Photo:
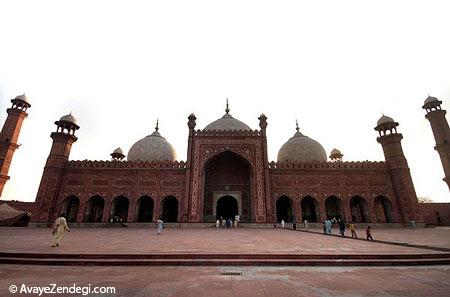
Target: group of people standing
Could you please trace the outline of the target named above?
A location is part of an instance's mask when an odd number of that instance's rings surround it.
[[[240,217],[239,215],[235,215],[234,218],[230,218],[226,219],[221,216],[221,217],[216,220],[216,222],[215,227],[218,228],[222,227],[223,229],[238,228],[239,223],[240,221]]]
[[[327,235],[332,233],[332,229],[334,225],[338,225],[339,229],[339,232],[341,236],[345,236],[346,224],[342,219],[335,220],[337,219],[335,218],[331,219],[326,219],[323,223],[323,232],[326,236]],[[349,222],[348,226],[351,232],[351,237],[354,238],[358,238],[356,231],[356,224],[353,222]],[[371,227],[368,225],[366,229],[366,236],[367,240],[372,240],[373,242],[373,238],[371,232]]]

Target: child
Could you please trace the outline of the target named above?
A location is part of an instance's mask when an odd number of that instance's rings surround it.
[[[356,225],[352,222],[350,222],[349,226],[351,233],[352,238],[357,238],[357,235],[355,229]]]
[[[371,235],[371,227],[369,226],[367,226],[366,233],[367,236],[367,240],[372,240],[373,242],[373,239]]]

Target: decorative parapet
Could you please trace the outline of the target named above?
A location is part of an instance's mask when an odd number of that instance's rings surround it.
[[[387,169],[386,163],[383,161],[365,161],[359,162],[361,161],[353,162],[309,162],[294,164],[283,162],[275,162],[273,161],[269,163],[269,169]]]
[[[159,162],[151,161],[153,162],[145,161],[106,161],[78,160],[66,162],[66,168],[144,168],[175,169],[182,169],[186,168],[186,163],[183,161],[157,161]]]
[[[195,131],[195,136],[261,136],[261,131],[257,130],[207,130],[199,130]]]

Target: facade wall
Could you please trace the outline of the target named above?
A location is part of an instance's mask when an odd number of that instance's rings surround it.
[[[322,222],[326,217],[326,200],[330,197],[335,197],[339,199],[341,203],[343,219],[346,221],[352,221],[352,215],[350,202],[353,197],[360,197],[365,201],[369,215],[368,222],[378,222],[375,209],[375,199],[378,197],[383,197],[389,200],[392,206],[392,216],[393,222],[400,222],[400,216],[396,202],[389,173],[384,162],[340,162],[336,163],[325,163],[314,165],[309,165],[313,168],[274,168],[270,169],[270,182],[272,209],[276,209],[276,200],[285,195],[293,201],[293,210],[297,222],[302,221],[302,217],[301,200],[306,197],[312,197],[317,201],[318,213],[317,221]],[[278,167],[274,165],[271,167]]]
[[[419,203],[419,207],[422,212],[424,217],[424,221],[426,225],[433,225],[437,226],[441,225],[450,226],[450,203]]]

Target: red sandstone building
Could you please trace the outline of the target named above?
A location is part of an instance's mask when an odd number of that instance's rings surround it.
[[[326,217],[365,223],[406,223],[413,219],[420,223],[426,220],[431,223],[446,223],[450,216],[450,204],[429,204],[426,209],[418,202],[408,165],[401,146],[402,135],[396,130],[399,124],[389,117],[383,116],[379,119],[375,128],[385,156],[385,162],[343,162],[341,152],[334,149],[328,158],[320,143],[302,134],[297,126],[296,132],[279,150],[277,162],[267,160],[267,117],[263,114],[258,117],[260,130],[252,130],[244,123],[232,117],[227,106],[225,115],[202,129],[196,130],[196,116],[192,113],[188,118],[188,148],[186,161],[176,161],[175,150],[159,132],[158,124],[153,133],[136,142],[129,150],[126,162],[122,149],[116,149],[111,155],[112,161],[69,161],[71,148],[78,138],[74,135],[79,128],[76,118],[69,114],[54,123],[58,128],[51,135],[53,142],[43,173],[32,216],[31,225],[47,225],[64,212],[70,222],[102,225],[117,221],[132,223],[149,223],[161,218],[167,222],[196,223],[210,223],[221,217],[228,218],[239,214],[243,223],[272,223],[283,219],[287,222],[297,221],[322,222]],[[8,117],[1,135],[1,189],[8,178],[7,174],[22,121],[26,116],[26,109],[30,106],[25,96],[19,96],[12,100],[13,106],[8,111]],[[450,182],[450,130],[439,100],[429,96],[424,105],[436,139],[436,148],[441,158],[446,176],[443,181]]]

